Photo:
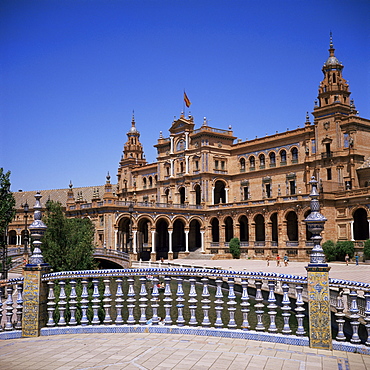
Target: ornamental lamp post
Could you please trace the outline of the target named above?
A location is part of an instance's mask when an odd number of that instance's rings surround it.
[[[309,195],[311,199],[310,204],[311,212],[304,221],[306,222],[308,230],[313,234],[311,240],[313,241],[314,245],[310,255],[310,265],[327,265],[325,262],[325,255],[321,245],[322,238],[321,234],[324,229],[324,225],[327,220],[324,216],[320,213],[319,194],[317,190],[317,184],[318,182],[313,175],[310,182],[312,189],[310,195]]]
[[[27,226],[28,228],[27,221],[29,209],[29,206],[26,199],[26,203],[23,205],[24,213],[25,224],[24,233],[24,252],[23,252],[25,259],[27,255],[28,257],[28,231]]]

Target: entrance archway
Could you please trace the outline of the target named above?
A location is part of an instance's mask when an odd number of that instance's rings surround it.
[[[186,248],[185,235],[184,229],[185,227],[183,220],[178,219],[174,221],[173,228],[172,240],[173,252],[173,257],[176,258],[178,257],[178,253],[180,252],[184,252]]]
[[[249,233],[248,222],[248,218],[244,215],[240,217],[239,221],[240,241],[249,241]]]
[[[194,251],[200,248],[201,248],[201,239],[200,226],[200,222],[197,220],[193,220],[190,222],[189,229],[189,252]]]
[[[138,221],[137,234],[137,245],[138,259],[144,261],[149,261],[150,259],[151,247],[149,244],[149,233],[151,222],[147,219],[142,219]]]
[[[230,242],[230,241],[233,237],[233,221],[231,217],[229,215],[225,220],[225,242]]]
[[[255,233],[256,241],[265,241],[265,222],[264,218],[261,214],[257,214],[255,218]]]
[[[289,241],[298,241],[298,220],[297,215],[294,211],[290,211],[287,215],[286,217],[287,225],[287,236]]]
[[[218,243],[219,241],[219,220],[217,218],[213,218],[211,222],[212,232],[212,242]]]
[[[354,212],[353,216],[354,222],[353,226],[354,230],[354,236],[353,236],[355,240],[365,240],[369,239],[369,223],[367,219],[367,213],[365,209],[361,208],[359,208]]]
[[[130,219],[127,217],[123,217],[119,222],[118,226],[117,243],[117,248],[119,251],[123,251],[129,253],[130,246],[129,245],[129,241],[130,223]]]
[[[156,238],[155,242],[156,254],[156,259],[158,260],[162,258],[167,259],[168,259],[169,242],[168,237],[168,224],[166,220],[162,219],[160,219],[156,224]]]

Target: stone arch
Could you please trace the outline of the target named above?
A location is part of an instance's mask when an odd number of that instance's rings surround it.
[[[230,240],[234,237],[233,232],[233,219],[229,216],[228,216],[224,219],[225,231],[225,242],[230,242]]]
[[[9,245],[16,245],[17,241],[17,235],[15,230],[10,230],[8,233],[8,241]]]
[[[241,242],[244,241],[249,241],[249,223],[248,218],[244,215],[243,215],[239,218],[238,223],[239,221],[239,238]]]
[[[265,155],[262,153],[258,156],[260,168],[264,168],[265,166]]]
[[[365,240],[369,239],[369,224],[368,219],[367,210],[361,207],[358,207],[353,213],[353,236],[354,240]]]
[[[157,260],[162,258],[167,259],[168,259],[169,244],[168,231],[169,222],[167,218],[163,217],[161,217],[156,221],[155,228],[156,233],[155,236],[155,246],[156,258]]]
[[[117,250],[126,252],[130,252],[129,238],[130,228],[130,217],[126,215],[123,216],[118,219],[117,224]]]
[[[226,184],[224,181],[220,180],[216,180],[215,182],[214,189],[214,204],[226,203]]]
[[[173,251],[174,255],[174,258],[177,258],[179,252],[184,252],[186,248],[185,231],[185,221],[181,218],[176,218],[173,223],[172,244]]]
[[[189,252],[194,251],[200,248],[201,248],[201,243],[202,243],[200,230],[201,228],[201,222],[196,218],[194,218],[190,221],[189,226]]]
[[[140,218],[137,222],[137,247],[138,259],[144,261],[150,261],[151,245],[150,231],[152,224],[152,220],[146,216]]]
[[[258,214],[254,217],[255,227],[255,240],[258,241],[265,241],[265,219],[263,215],[262,214]]]
[[[219,242],[219,234],[220,236],[219,229],[219,221],[217,217],[213,217],[211,221],[211,223],[212,242]]]
[[[271,239],[272,241],[277,243],[278,241],[278,214],[279,213],[275,212],[270,215],[271,228]]]
[[[298,217],[296,212],[294,211],[290,211],[286,214],[287,230],[287,237],[289,241],[298,241]]]
[[[164,191],[164,197],[165,203],[169,203],[170,195],[170,189],[168,188],[167,187]]]

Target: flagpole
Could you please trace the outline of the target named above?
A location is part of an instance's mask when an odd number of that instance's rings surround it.
[[[184,98],[186,93],[184,88],[183,100],[182,98],[183,102],[183,106],[184,118],[186,116],[185,113],[185,99]]]

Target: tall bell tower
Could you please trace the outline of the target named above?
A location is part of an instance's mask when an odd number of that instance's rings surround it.
[[[127,140],[124,146],[123,153],[119,165],[117,177],[118,177],[118,187],[117,191],[119,196],[121,195],[126,196],[128,189],[133,188],[134,182],[131,172],[134,167],[145,165],[147,162],[144,154],[143,147],[139,139],[140,138],[140,134],[136,127],[134,112],[132,116],[131,127],[127,134]]]
[[[350,111],[350,107],[351,103],[349,97],[350,96],[349,85],[342,75],[343,66],[334,54],[335,51],[333,43],[332,34],[330,34],[330,39],[329,56],[322,68],[324,78],[321,82],[319,88],[319,92],[316,105],[315,106],[314,115],[316,119],[324,115],[330,115],[338,112],[347,115]]]

